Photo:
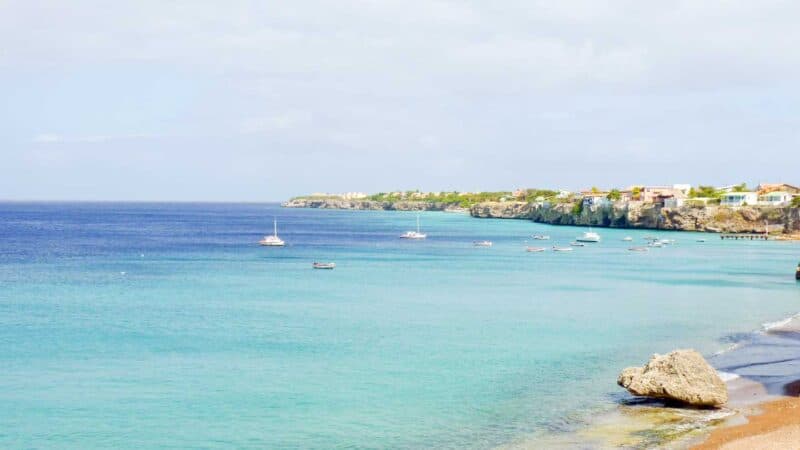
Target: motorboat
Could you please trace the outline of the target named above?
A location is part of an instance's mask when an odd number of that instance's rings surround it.
[[[486,240],[481,240],[483,241],[473,241],[473,245],[477,247],[490,247],[494,244],[490,241]]]
[[[575,247],[585,247],[586,244],[582,243],[583,242],[579,242],[575,241],[577,242],[572,242],[571,241],[570,246]]]
[[[698,239],[697,238],[696,242],[701,243],[707,242],[706,241],[706,239],[702,238]]]
[[[273,235],[264,236],[264,238],[259,241],[259,245],[264,246],[271,246],[280,247],[285,246],[285,242],[277,236],[277,222],[274,218],[274,230]]]
[[[542,252],[546,251],[546,248],[542,247],[532,247],[528,246],[530,247],[526,247],[526,252]]]
[[[600,238],[599,234],[596,233],[592,231],[587,231],[589,232],[584,232],[580,237],[576,238],[577,243],[578,242],[586,242],[595,243],[600,242],[601,238]]]
[[[417,214],[416,222],[417,228],[416,226],[416,231],[408,231],[399,236],[404,239],[410,239],[415,240],[426,239],[427,235],[420,232],[419,214]]]
[[[647,246],[651,247],[660,248],[664,246],[664,244],[659,241],[653,241]]]
[[[627,236],[623,238],[622,241],[628,242],[633,241],[633,238],[629,236]]]
[[[550,240],[550,236],[548,235],[532,235],[532,238],[536,240]]]
[[[627,250],[634,252],[645,252],[649,251],[649,248],[644,246],[638,246],[634,247],[631,247]]]
[[[573,248],[571,247],[563,247],[553,246],[552,250],[556,252],[569,252],[573,251]]]
[[[313,262],[312,264],[312,268],[315,269],[326,269],[330,270],[335,268],[336,264],[333,262]]]

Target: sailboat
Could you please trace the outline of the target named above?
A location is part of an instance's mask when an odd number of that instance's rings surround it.
[[[601,239],[599,235],[590,228],[591,229],[587,232],[583,232],[582,236],[576,238],[577,243],[578,242],[588,242],[595,243],[600,242]]]
[[[264,238],[259,241],[259,245],[264,246],[285,246],[285,242],[277,236],[277,222],[274,218],[274,230],[273,235],[264,236]]]
[[[416,231],[408,231],[399,236],[400,238],[407,239],[424,239],[428,236],[425,234],[420,232],[419,215],[417,213],[416,222]]]

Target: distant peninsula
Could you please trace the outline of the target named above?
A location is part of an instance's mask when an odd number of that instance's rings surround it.
[[[354,192],[342,194],[315,194],[293,198],[283,204],[283,207],[364,210],[428,211],[461,211],[477,218],[521,219],[556,225],[575,225],[620,228],[632,228],[729,233],[760,233],[786,239],[800,238],[800,188],[786,183],[762,184],[751,190],[744,184],[719,187],[679,184],[668,186],[633,186],[623,189],[602,190],[594,188],[578,191],[543,189],[519,189],[512,191],[484,192],[436,192],[402,191],[372,194]]]

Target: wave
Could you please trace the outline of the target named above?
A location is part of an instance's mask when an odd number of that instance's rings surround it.
[[[784,319],[777,321],[771,322],[767,322],[762,325],[762,330],[766,332],[777,328],[781,328],[798,319],[800,319],[800,313],[794,315]]]
[[[735,373],[721,371],[717,371],[718,374],[721,379],[726,383],[739,378],[741,376]]]

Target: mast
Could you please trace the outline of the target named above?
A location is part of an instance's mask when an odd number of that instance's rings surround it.
[[[277,237],[277,223],[276,218],[272,219],[274,220],[274,236]]]
[[[416,218],[417,226],[417,232],[419,235],[420,231],[419,218],[419,213],[418,213]]]

